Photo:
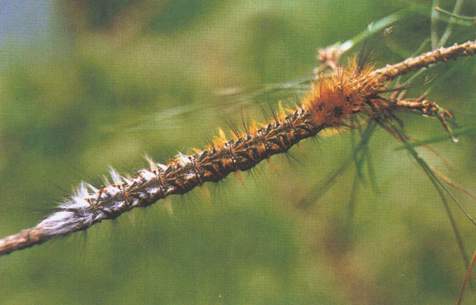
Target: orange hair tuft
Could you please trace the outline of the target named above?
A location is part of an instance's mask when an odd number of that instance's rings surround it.
[[[339,126],[355,112],[359,112],[365,101],[365,97],[369,91],[375,90],[376,83],[369,79],[369,75],[372,70],[372,66],[359,67],[356,60],[354,58],[346,68],[338,67],[333,75],[328,77],[322,77],[314,84],[312,89],[307,96],[304,97],[302,104],[305,109],[311,112],[314,123],[319,126],[323,125],[330,126]]]

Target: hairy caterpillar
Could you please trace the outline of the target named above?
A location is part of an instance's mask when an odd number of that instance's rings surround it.
[[[465,43],[435,50],[416,57],[409,58],[403,62],[377,69],[352,62],[345,68],[337,67],[333,75],[315,82],[310,90],[295,109],[280,109],[270,122],[262,124],[254,124],[242,132],[234,131],[231,139],[227,138],[223,132],[207,147],[202,150],[198,149],[191,155],[179,154],[166,164],[157,163],[149,159],[149,168],[139,170],[133,177],[119,175],[115,170],[111,170],[111,182],[99,188],[83,182],[71,199],[61,204],[56,211],[35,226],[0,240],[0,255],[39,244],[51,238],[86,229],[103,220],[114,218],[135,207],[141,207],[149,205],[164,197],[174,194],[183,194],[206,182],[218,182],[232,172],[248,170],[263,160],[276,154],[283,153],[302,140],[316,135],[326,128],[346,126],[350,118],[357,114],[363,114],[378,121],[392,133],[392,127],[388,123],[392,118],[394,112],[403,109],[411,110],[427,115],[437,116],[445,126],[450,113],[424,98],[411,99],[395,98],[385,98],[380,94],[394,89],[399,92],[398,88],[390,88],[390,82],[399,76],[429,65],[461,56],[470,56],[476,54],[476,41],[469,41]]]

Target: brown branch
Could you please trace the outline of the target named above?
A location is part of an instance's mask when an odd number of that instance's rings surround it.
[[[471,56],[476,54],[476,41],[468,41],[461,44],[454,44],[453,46],[445,48],[441,48],[428,52],[416,57],[409,58],[399,63],[383,67],[374,71],[371,76],[376,77],[378,82],[387,82],[392,80],[399,76],[431,65],[438,62],[446,62],[451,59],[455,59],[462,56]]]

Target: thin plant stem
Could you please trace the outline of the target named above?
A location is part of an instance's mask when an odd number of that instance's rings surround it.
[[[432,2],[431,15],[430,31],[431,31],[430,35],[431,39],[431,44],[432,50],[435,50],[438,46],[439,42],[438,29],[438,15],[435,9],[435,8],[439,6],[439,0],[433,0]]]
[[[475,26],[476,24],[476,17],[466,16],[461,15],[452,13],[452,12],[447,11],[439,7],[436,7],[435,10],[439,13],[443,15],[444,16],[438,17],[447,22],[450,22],[452,16],[453,18],[453,24],[455,25],[468,26]]]
[[[443,47],[447,42],[452,32],[456,18],[453,16],[451,16],[446,28],[440,39],[440,40],[437,46],[439,47]],[[464,3],[464,0],[456,0],[454,8],[452,12],[453,15],[458,15],[460,12]]]

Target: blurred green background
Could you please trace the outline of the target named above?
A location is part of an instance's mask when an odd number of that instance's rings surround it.
[[[284,98],[272,92],[253,100],[248,93],[236,96],[218,94],[227,91],[254,92],[265,85],[310,77],[316,64],[315,49],[352,38],[367,28],[368,24],[413,4],[403,19],[367,41],[376,65],[398,61],[414,52],[430,35],[431,1],[279,0],[238,1],[227,0],[0,1],[0,236],[5,236],[37,223],[82,180],[100,184],[110,165],[127,174],[143,166],[145,153],[164,162],[178,151],[189,152],[191,148],[205,145],[217,132],[217,127],[241,126],[241,118],[264,120],[263,110],[281,100],[292,103],[300,96],[297,91]],[[303,143],[291,151],[292,157],[276,156],[251,171],[164,201],[145,209],[138,209],[82,232],[0,258],[0,304],[435,304],[452,304],[457,296],[465,268],[441,200],[424,173],[392,137],[380,131],[372,138],[370,146],[377,188],[366,180],[359,181],[357,192],[352,192],[355,171],[351,166],[318,202],[314,202],[305,210],[295,206],[352,153],[350,133]],[[454,111],[461,125],[473,127],[476,116],[476,60],[472,58],[439,66],[425,74],[432,79],[430,97]],[[430,164],[471,191],[476,190],[476,134],[472,132],[455,145],[445,140],[434,145],[441,158],[423,148],[418,150]],[[403,117],[409,134],[418,140],[445,135],[437,121],[407,114]],[[451,205],[469,256],[476,247],[475,228]],[[475,27],[455,26],[448,43],[474,39]],[[475,202],[457,190],[456,197],[476,216]],[[476,15],[476,2],[467,0],[462,7],[462,15]],[[455,2],[441,0],[440,6],[451,11]],[[469,291],[464,304],[474,304],[476,296]],[[426,89],[421,83],[413,89],[416,96]],[[441,34],[447,25],[440,20],[436,29]]]

